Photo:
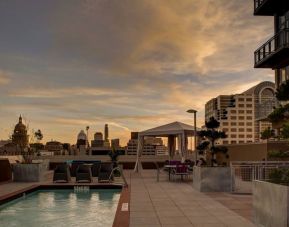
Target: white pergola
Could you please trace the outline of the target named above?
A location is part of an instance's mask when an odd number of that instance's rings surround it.
[[[190,136],[194,136],[195,134],[195,130],[194,126],[193,126],[179,122],[174,122],[168,124],[147,130],[140,132],[139,133],[138,138],[137,157],[135,165],[135,171],[137,171],[138,170],[139,160],[142,155],[143,148],[144,144],[144,137],[167,137],[168,139],[168,149],[169,155],[171,158],[174,154],[176,150],[176,138],[178,138],[178,148],[182,158],[182,160],[186,158],[187,157],[188,137]]]

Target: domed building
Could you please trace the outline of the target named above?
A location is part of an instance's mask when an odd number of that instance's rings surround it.
[[[86,153],[88,147],[87,144],[88,146],[87,140],[87,136],[84,131],[85,130],[81,130],[78,135],[77,138],[77,147],[81,155],[87,154]]]
[[[19,121],[16,125],[14,129],[14,131],[12,137],[12,143],[18,146],[22,149],[28,147],[29,137],[27,133],[27,129],[25,125],[23,124],[21,115],[20,114]]]

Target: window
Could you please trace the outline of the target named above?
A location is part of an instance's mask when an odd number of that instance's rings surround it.
[[[246,113],[248,114],[252,114],[254,112],[251,110],[247,110]]]
[[[237,138],[236,134],[231,134],[231,138]]]
[[[244,126],[246,124],[243,122],[239,122],[239,126]]]
[[[231,132],[237,132],[237,129],[235,128],[231,128]]]
[[[244,132],[245,131],[244,128],[239,128],[239,132]]]
[[[228,122],[223,122],[222,125],[224,126],[228,126]]]
[[[225,140],[224,139],[223,144],[228,144],[228,142],[229,141]]]
[[[234,114],[236,113],[236,110],[231,110],[230,112]]]
[[[240,138],[245,138],[245,135],[244,134],[240,134],[239,137]]]
[[[253,136],[254,135],[248,134],[247,133],[247,138],[252,138]]]
[[[223,128],[224,133],[225,132],[228,132],[229,131],[228,128]]]
[[[252,120],[253,119],[252,116],[247,116],[247,120]]]
[[[247,128],[246,132],[247,131],[248,132],[252,132],[252,128]]]
[[[236,120],[237,119],[236,116],[231,116],[231,120]]]
[[[247,104],[246,107],[248,108],[252,108],[252,104]]]
[[[244,120],[245,119],[244,116],[239,116],[239,120]]]
[[[241,101],[244,101],[244,98],[240,98],[237,100]]]
[[[234,139],[233,141],[232,139],[231,144],[236,144],[237,143]]]
[[[253,125],[252,122],[247,122],[247,126],[252,126]]]
[[[244,141],[239,141],[239,143],[244,143]]]
[[[231,126],[236,126],[238,124],[235,122],[231,122]],[[236,120],[236,119],[235,118],[235,120]]]
[[[243,108],[244,106],[244,104],[239,104],[238,107]]]
[[[244,114],[244,110],[239,110],[239,114]]]
[[[252,98],[247,98],[246,101],[248,102],[252,102]]]

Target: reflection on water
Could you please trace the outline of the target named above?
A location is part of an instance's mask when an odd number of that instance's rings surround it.
[[[88,192],[79,192],[75,193],[71,190],[38,191],[38,192],[30,194],[25,197],[9,203],[4,206],[0,206],[0,226],[32,226],[78,226],[85,225],[85,227],[94,226],[105,227],[112,226],[120,194],[120,190],[115,190],[108,189],[104,190],[91,190]]]

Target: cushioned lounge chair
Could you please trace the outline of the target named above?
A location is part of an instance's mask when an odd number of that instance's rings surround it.
[[[91,166],[84,164],[80,164],[77,169],[76,172],[76,182],[90,182],[88,183],[92,182],[92,179]]]
[[[98,177],[98,182],[108,182],[113,181],[113,163],[101,163]]]
[[[96,162],[95,164],[94,162],[91,168],[93,178],[94,177],[98,177],[99,175],[100,168],[101,164],[100,162]]]
[[[68,165],[66,164],[59,164],[61,165],[57,165],[54,171],[53,178],[53,182],[69,182],[71,181],[70,170]]]
[[[188,167],[188,165],[184,164],[177,164],[176,168],[173,171],[173,175],[177,176],[181,176],[182,181],[183,179],[184,175],[186,177],[188,177],[190,173]]]

